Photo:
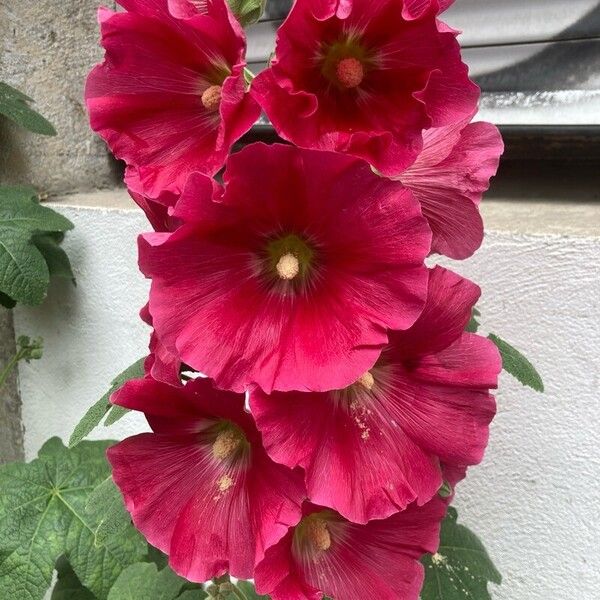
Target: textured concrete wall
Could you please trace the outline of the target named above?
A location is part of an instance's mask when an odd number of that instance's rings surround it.
[[[18,384],[17,369],[14,369],[2,388],[0,388],[0,464],[23,459],[23,430],[21,422],[21,404],[18,391]],[[16,352],[12,312],[0,306],[0,373],[4,369]]]
[[[537,600],[560,599],[597,600],[600,596],[599,518],[600,464],[597,441],[600,422],[598,403],[600,360],[600,209],[599,205],[488,202],[485,206],[489,234],[481,251],[472,259],[452,267],[481,284],[484,293],[481,305],[484,328],[498,333],[526,352],[535,362],[546,382],[547,394],[540,395],[525,389],[508,376],[503,376],[498,396],[499,412],[493,426],[489,451],[483,465],[473,469],[469,478],[459,490],[457,502],[462,519],[483,537],[506,581],[494,591],[494,600]],[[145,353],[148,332],[135,316],[147,295],[147,284],[136,268],[135,235],[146,226],[138,210],[65,207],[63,211],[77,226],[65,241],[79,281],[77,289],[65,282],[54,286],[46,303],[41,308],[15,311],[17,334],[36,332],[47,341],[44,359],[20,367],[27,454],[31,458],[46,438],[54,434],[66,438],[87,407],[102,394],[115,374]],[[146,428],[142,419],[129,415],[110,430],[98,429],[96,437],[120,437]],[[91,196],[87,204],[126,205],[118,198]]]
[[[0,182],[32,183],[38,189],[52,193],[110,187],[117,185],[118,177],[115,161],[109,155],[103,142],[90,131],[83,101],[83,88],[86,75],[92,66],[101,59],[102,53],[98,45],[98,31],[95,14],[100,2],[96,0],[38,0],[31,2],[20,0],[0,0],[0,79],[18,88],[36,101],[36,108],[53,123],[59,134],[53,138],[35,135],[8,124],[5,119],[0,119]],[[114,6],[114,2],[104,1],[103,5]]]

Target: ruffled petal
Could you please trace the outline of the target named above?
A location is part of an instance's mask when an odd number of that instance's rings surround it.
[[[429,250],[430,232],[414,198],[401,184],[375,176],[364,162],[334,154],[306,151],[289,146],[255,144],[231,157],[224,179],[224,194],[194,175],[172,214],[184,224],[169,236],[149,233],[140,239],[140,269],[153,280],[149,307],[158,336],[169,352],[181,356],[183,362],[215,379],[220,387],[242,392],[255,383],[265,390],[322,390],[344,387],[354,381],[376,361],[387,340],[386,328],[405,329],[413,324],[424,306],[428,276],[422,260]],[[300,235],[311,254],[309,275],[294,288],[286,287],[264,267],[270,241],[284,239]]]
[[[457,259],[468,258],[479,248],[483,239],[483,224],[477,208],[483,194],[488,189],[490,178],[496,173],[503,148],[502,139],[496,127],[488,123],[477,123],[467,124],[464,120],[447,127],[429,129],[424,135],[424,147],[416,162],[398,178],[415,194],[422,205],[423,213],[428,220],[433,232],[432,251]]]
[[[414,506],[385,520],[376,520],[364,525],[352,524],[331,513],[324,512],[318,507],[312,507],[309,517],[316,514],[325,520],[331,546],[322,551],[302,553],[296,532],[292,532],[267,551],[264,560],[256,567],[255,578],[259,593],[269,594],[273,600],[316,600],[324,595],[345,600],[359,600],[366,597],[384,600],[417,600],[422,585],[424,573],[419,560],[424,553],[435,552],[438,546],[440,522],[445,513],[445,502],[437,498],[423,507]]]
[[[173,18],[165,0],[148,3],[135,1],[125,3],[130,12],[116,13],[104,10],[100,14],[103,45],[106,51],[106,61],[94,69],[88,78],[85,95],[92,127],[106,140],[114,154],[137,169],[136,187],[130,187],[133,192],[155,198],[165,191],[180,192],[188,174],[197,171],[213,174],[221,168],[231,145],[258,119],[260,108],[245,91],[243,71],[244,67],[245,40],[242,31],[223,0],[215,0],[208,5],[208,12],[185,19]],[[220,106],[217,111],[204,107],[202,95],[208,88],[217,85],[222,86]]]
[[[365,523],[373,519],[383,519],[405,508],[414,501],[423,504],[433,497],[442,483],[440,468],[432,454],[422,449],[398,426],[397,413],[388,397],[373,398],[357,391],[344,394],[339,392],[319,393],[274,393],[269,396],[257,390],[250,394],[251,408],[263,437],[266,449],[273,460],[291,467],[301,466],[305,471],[305,479],[310,499],[315,503],[332,508],[351,521],[357,523]]]
[[[442,267],[435,267],[429,271],[429,284],[427,301],[421,316],[409,330],[402,332],[398,331],[390,333],[391,342],[390,347],[404,359],[411,359],[418,356],[434,354],[441,351],[457,340],[463,333],[470,319],[473,308],[480,296],[480,289],[476,284]]]
[[[280,136],[302,147],[343,152],[365,159],[386,176],[396,176],[414,162],[422,148],[422,131],[432,126],[446,125],[471,115],[475,110],[479,94],[477,86],[469,81],[466,66],[460,61],[460,51],[454,33],[437,26],[438,2],[412,2],[412,6],[390,0],[352,0],[320,2],[312,0],[298,0],[278,32],[276,52],[269,68],[253,81],[251,92],[264,109]],[[347,58],[354,60],[360,70],[355,83],[351,80],[349,85],[338,79],[336,68]]]
[[[274,463],[266,456],[250,415],[244,411],[244,397],[215,389],[208,379],[196,379],[180,389],[148,379],[129,381],[112,399],[113,403],[145,413],[154,432],[131,437],[109,449],[108,457],[113,469],[113,478],[123,494],[128,509],[136,526],[152,544],[168,554],[171,567],[179,574],[192,581],[202,582],[228,572],[239,578],[252,578],[255,562],[262,559],[266,548],[278,542],[301,518],[301,504],[305,495],[301,475]],[[219,445],[219,432],[233,432]]]

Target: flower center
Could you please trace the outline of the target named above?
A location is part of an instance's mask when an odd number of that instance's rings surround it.
[[[270,241],[267,246],[267,252],[268,262],[267,267],[272,274],[282,281],[292,281],[305,277],[311,267],[314,253],[312,249],[305,241],[295,234],[292,234],[276,239]]]
[[[326,551],[330,549],[331,545],[331,535],[328,528],[326,520],[318,516],[306,518],[306,535],[307,539],[315,551]]]
[[[201,97],[201,101],[206,110],[210,112],[216,112],[219,108],[221,102],[222,92],[222,87],[218,85],[212,85],[206,89],[203,93]]]
[[[300,263],[298,259],[294,254],[286,253],[279,260],[276,266],[276,270],[280,278],[286,280],[292,280],[300,273]]]
[[[216,459],[225,460],[235,453],[242,443],[244,438],[242,432],[232,427],[221,430],[218,434],[212,446],[213,455]]]
[[[359,386],[360,385],[369,391],[373,389],[375,381],[374,377],[370,371],[366,371],[356,382]]]
[[[344,88],[349,89],[358,87],[363,81],[365,74],[363,65],[356,57],[348,57],[340,60],[336,66],[336,75],[338,83]]]

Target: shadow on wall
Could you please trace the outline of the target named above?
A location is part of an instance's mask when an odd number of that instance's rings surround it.
[[[506,67],[475,78],[484,91],[491,92],[582,90],[600,90],[600,4],[562,32],[555,39],[543,44],[542,49],[532,56]],[[596,36],[585,39],[580,36],[585,23],[585,30]],[[510,54],[511,46],[500,47]],[[531,44],[532,48],[537,44]]]

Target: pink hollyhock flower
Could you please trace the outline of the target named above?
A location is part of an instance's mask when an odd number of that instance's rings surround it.
[[[455,0],[404,0],[403,13],[407,19],[414,19],[418,18],[433,8],[437,8],[439,12],[443,12],[453,4]]]
[[[181,373],[182,363],[178,357],[167,350],[158,338],[154,330],[151,335],[149,347],[150,353],[144,363],[144,370],[147,376],[155,380],[177,386],[182,386]],[[147,303],[140,312],[140,317],[144,322],[152,327],[152,320]]]
[[[339,154],[297,149],[293,146],[254,144],[229,158],[222,195],[214,192],[214,183],[203,175],[192,175],[173,214],[184,224],[172,234],[158,233],[143,235],[140,240],[140,268],[152,281],[149,306],[160,341],[187,364],[215,379],[219,387],[242,392],[255,383],[265,390],[323,390],[348,386],[373,365],[388,340],[387,328],[406,329],[412,325],[424,307],[428,276],[423,260],[429,250],[431,234],[411,193],[401,185],[373,174],[366,162]]]
[[[422,129],[447,125],[474,113],[479,94],[478,87],[469,80],[466,66],[461,62],[460,51],[454,32],[437,25],[438,3],[431,1],[424,12],[422,2],[403,3],[397,0],[297,0],[290,14],[278,31],[276,54],[270,67],[255,78],[251,90],[282,137],[300,146],[345,152],[365,159],[386,176],[396,175],[413,163],[422,147]]]
[[[390,343],[374,366],[349,388],[321,393],[276,392],[268,395],[258,389],[250,392],[250,405],[266,449],[273,460],[291,467],[301,466],[304,470],[309,499],[315,503],[333,508],[349,520],[358,523],[385,518],[414,502],[423,505],[436,494],[443,482],[439,461],[451,466],[475,464],[481,461],[488,438],[488,426],[495,413],[495,402],[488,390],[495,387],[502,364],[494,344],[485,338],[463,332],[480,293],[478,286],[440,267],[431,270],[428,298],[422,315],[407,332],[390,332]]]
[[[173,16],[180,18],[187,18],[192,17],[198,14],[206,14],[208,11],[209,0],[168,0],[168,4],[169,10]]]
[[[480,246],[483,238],[483,224],[478,208],[483,194],[489,187],[491,177],[496,174],[504,146],[498,129],[490,123],[480,122],[468,124],[468,120],[445,127],[431,129],[423,133],[424,147],[414,164],[397,178],[407,187],[412,190],[416,198],[421,202],[422,210],[433,232],[432,251],[457,259],[469,258]]]
[[[122,493],[134,523],[151,544],[168,554],[171,567],[179,574],[192,581],[202,582],[227,573],[242,578],[252,578],[255,562],[263,558],[265,549],[278,542],[301,519],[301,505],[305,495],[301,475],[274,463],[267,457],[251,417],[244,409],[244,396],[216,390],[209,379],[195,379],[179,389],[147,378],[128,382],[112,399],[114,403],[127,408],[144,412],[153,431],[129,438],[107,450],[113,470],[113,478]]]
[[[189,172],[200,171],[212,175],[221,168],[233,143],[250,128],[259,116],[260,109],[247,93],[244,75],[245,38],[240,26],[228,9],[225,0],[209,0],[206,13],[183,19],[172,16],[166,0],[119,0],[129,12],[117,13],[100,8],[99,17],[106,56],[104,63],[94,68],[87,81],[85,96],[92,126],[106,141],[115,155],[139,170],[139,187],[133,191],[155,197],[165,190],[180,192]]]
[[[172,218],[170,209],[174,206],[180,195],[167,190],[160,193],[155,199],[141,193],[135,191],[143,188],[138,170],[130,167],[126,171],[125,180],[130,196],[134,201],[144,212],[148,220],[155,231],[173,231],[177,226],[177,220]]]
[[[258,594],[269,594],[272,600],[321,600],[324,595],[340,600],[360,600],[367,598],[382,600],[417,600],[424,578],[424,571],[419,559],[426,553],[433,553],[438,549],[440,522],[445,513],[445,502],[438,497],[422,507],[413,506],[384,520],[372,521],[366,525],[352,524],[331,510],[305,503],[303,520],[277,543],[266,551],[264,559],[256,568],[255,579]]]

